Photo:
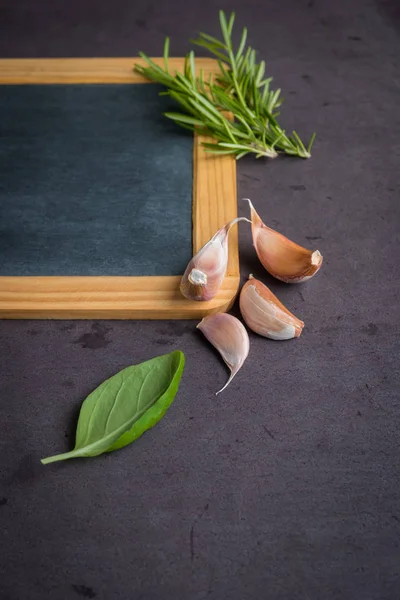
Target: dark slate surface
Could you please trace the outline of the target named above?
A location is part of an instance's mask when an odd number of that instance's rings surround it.
[[[183,272],[191,255],[192,191],[192,167],[193,137],[163,117],[162,113],[170,108],[171,102],[157,93],[163,89],[155,85],[14,85],[0,88],[0,275],[178,275]]]
[[[301,339],[284,344],[251,336],[251,356],[229,389],[217,398],[212,394],[226,379],[226,368],[194,329],[194,322],[1,322],[0,591],[1,600],[77,600],[84,597],[107,600],[398,600],[400,596],[399,410],[398,328],[399,148],[399,14],[395,2],[304,0],[237,0],[220,6],[236,8],[240,21],[250,27],[250,39],[268,60],[268,69],[285,92],[284,122],[307,135],[315,128],[319,134],[312,160],[241,161],[238,171],[239,197],[250,196],[265,218],[300,243],[318,247],[325,256],[324,268],[305,286],[287,287],[270,281],[254,259],[247,228],[241,228],[243,276],[254,271],[307,323]],[[199,29],[217,33],[215,2],[120,2],[8,2],[1,4],[0,52],[4,56],[135,55],[140,48],[159,55],[164,35],[171,34],[174,55],[187,51],[187,39]],[[185,350],[188,364],[177,400],[161,423],[129,449],[97,459],[41,468],[39,457],[71,447],[77,410],[86,394],[116,370],[173,348]]]

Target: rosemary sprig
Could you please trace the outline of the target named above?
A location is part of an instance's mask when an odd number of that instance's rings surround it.
[[[171,74],[168,67],[169,49],[169,38],[166,38],[164,48],[164,68],[159,67],[144,53],[139,54],[146,62],[148,66],[135,65],[135,69],[144,76],[165,86],[168,90],[161,93],[170,96],[180,105],[184,112],[169,112],[164,114],[181,126],[214,138],[215,142],[203,144],[207,150],[219,154],[233,154],[239,159],[249,153],[255,154],[256,158],[263,157],[274,158],[280,152],[309,159],[315,133],[306,148],[295,131],[289,137],[276,121],[279,114],[277,110],[282,103],[279,90],[274,91],[270,89],[271,78],[264,78],[265,62],[257,63],[255,50],[249,46],[246,48],[247,29],[243,29],[238,49],[234,51],[232,43],[232,32],[235,16],[232,12],[228,21],[223,11],[219,11],[223,41],[203,33],[194,43],[207,49],[217,57],[220,71],[216,78],[211,77],[205,82],[203,71],[196,72],[195,57],[192,50],[185,58],[184,72]],[[233,115],[233,119],[226,117],[227,112]]]

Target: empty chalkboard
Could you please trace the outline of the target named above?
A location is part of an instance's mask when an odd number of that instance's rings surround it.
[[[162,112],[171,108],[170,101],[158,94],[158,85],[138,85],[146,82],[132,70],[134,59],[0,60],[0,316],[12,318],[195,318],[214,311],[228,308],[236,292],[238,283],[237,239],[232,235],[229,269],[223,288],[217,298],[207,303],[189,302],[179,294],[179,280],[191,255],[228,220],[236,216],[235,165],[233,158],[209,156],[201,147],[201,139],[179,128],[162,116]],[[205,58],[203,68],[213,71],[214,62]],[[182,59],[173,59],[177,70],[182,67]]]
[[[161,116],[168,106],[165,96],[160,98],[157,85],[102,84],[36,85],[22,85],[0,86],[0,275],[35,276],[110,275],[178,275],[183,272],[192,252],[191,216],[192,208],[192,136]]]

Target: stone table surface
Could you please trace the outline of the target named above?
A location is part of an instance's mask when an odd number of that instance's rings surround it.
[[[318,135],[311,161],[282,158],[268,163],[245,158],[238,165],[239,214],[247,214],[241,198],[250,196],[267,222],[303,245],[319,248],[325,259],[321,272],[305,286],[285,286],[269,279],[252,253],[249,229],[242,227],[240,237],[243,280],[251,272],[263,279],[306,324],[301,339],[281,344],[252,335],[249,360],[224,394],[214,395],[227,376],[226,367],[195,329],[195,322],[77,322],[1,321],[0,326],[0,600],[72,600],[82,598],[112,600],[398,600],[400,596],[399,407],[399,274],[399,94],[400,14],[395,0],[304,0],[192,1],[51,1],[6,0],[0,3],[0,57],[134,56],[142,49],[151,55],[161,54],[164,35],[171,35],[172,55],[183,55],[198,30],[218,34],[217,8],[236,11],[239,24],[248,26],[250,41],[267,62],[267,69],[284,92],[283,121],[306,137],[316,130]],[[178,347],[186,353],[187,365],[177,399],[159,425],[126,450],[102,457],[41,467],[39,458],[71,447],[80,402],[104,379],[122,368]]]

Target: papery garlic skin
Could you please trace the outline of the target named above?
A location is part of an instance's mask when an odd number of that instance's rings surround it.
[[[312,251],[306,249],[293,242],[281,234],[265,225],[254,208],[250,200],[246,199],[250,204],[252,227],[253,243],[260,261],[268,272],[276,278],[287,283],[296,283],[305,282],[318,272],[324,259],[318,250]]]
[[[256,280],[251,274],[249,279],[243,287],[240,294],[240,310],[244,320],[250,329],[262,336],[275,340],[286,340],[299,337],[304,326],[303,322],[293,315],[263,283]]]
[[[242,366],[248,355],[249,351],[249,339],[247,331],[241,322],[234,316],[224,313],[216,313],[205,317],[197,326],[208,340],[220,353],[224,361],[232,372],[226,384],[216,393],[217,395],[227,387]]]
[[[217,232],[197,253],[190,261],[181,280],[180,289],[183,295],[190,300],[204,301],[212,299],[218,292],[222,284],[226,272],[228,260],[228,235],[231,228],[234,224],[242,220],[249,221],[245,217],[240,217],[232,220]]]

